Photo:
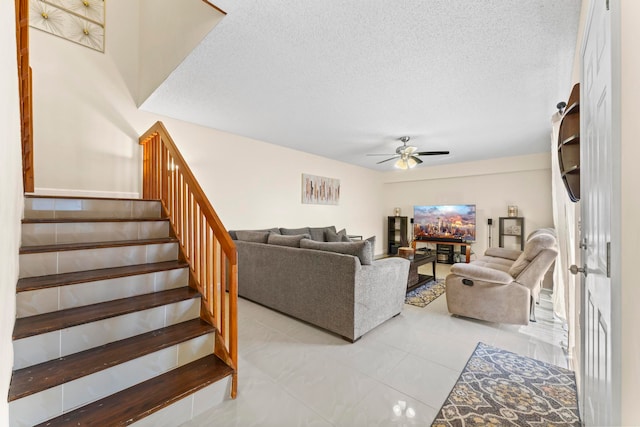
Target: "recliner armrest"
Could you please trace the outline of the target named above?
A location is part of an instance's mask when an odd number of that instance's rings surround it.
[[[495,283],[500,284],[509,284],[513,282],[513,277],[506,272],[499,270],[471,264],[457,263],[451,267],[451,273],[468,279]]]

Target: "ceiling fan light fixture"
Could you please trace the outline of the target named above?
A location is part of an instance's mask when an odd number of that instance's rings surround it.
[[[411,157],[405,158],[406,157],[402,157],[396,161],[394,165],[395,167],[403,170],[407,170],[415,167],[418,163],[415,159]]]
[[[404,136],[398,139],[404,144],[401,146],[397,147],[394,154],[366,154],[369,156],[392,156],[388,158],[378,162],[375,164],[382,164],[397,159],[394,163],[395,168],[406,170],[413,168],[423,162],[419,156],[449,155],[449,151],[418,151],[418,147],[406,145],[411,138],[407,136]]]

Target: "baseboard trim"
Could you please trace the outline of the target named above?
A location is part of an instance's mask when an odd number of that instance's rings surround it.
[[[104,198],[112,198],[135,199],[140,198],[140,192],[125,192],[103,191],[69,189],[46,188],[36,187],[34,192],[28,194],[44,196],[58,196],[81,197]]]

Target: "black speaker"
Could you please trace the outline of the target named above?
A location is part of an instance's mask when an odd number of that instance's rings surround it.
[[[491,217],[490,219],[489,217],[488,221],[488,225],[492,225],[493,222]]]

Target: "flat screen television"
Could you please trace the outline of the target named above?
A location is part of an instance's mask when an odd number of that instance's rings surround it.
[[[423,240],[459,242],[471,242],[475,241],[476,235],[476,206],[473,204],[466,204],[462,205],[436,205],[414,206],[414,218],[413,231],[414,239],[419,240]]]

